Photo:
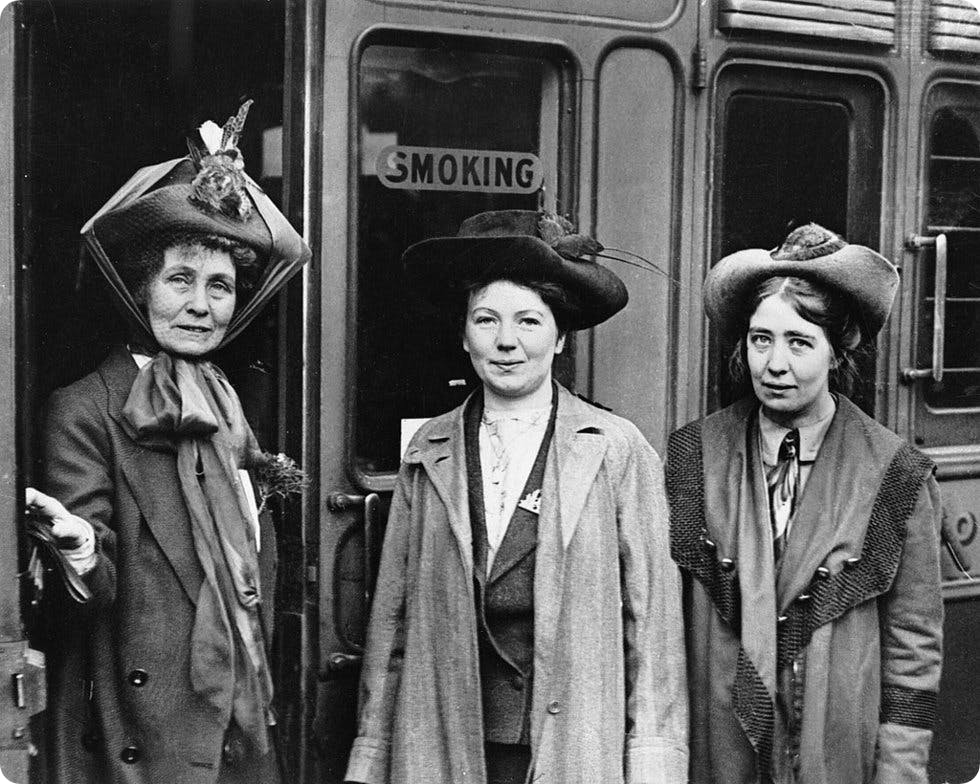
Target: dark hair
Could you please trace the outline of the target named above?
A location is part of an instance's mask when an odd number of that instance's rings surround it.
[[[236,293],[239,299],[237,306],[241,307],[241,301],[254,287],[258,280],[262,266],[255,250],[249,246],[223,236],[175,230],[157,234],[121,259],[117,269],[125,285],[140,306],[145,304],[147,286],[155,275],[163,268],[165,252],[170,248],[199,246],[208,250],[223,251],[229,254],[236,270]]]
[[[570,332],[571,315],[578,307],[577,301],[565,287],[549,281],[533,280],[525,280],[517,276],[500,275],[502,276],[467,281],[460,288],[462,298],[461,309],[456,319],[461,332],[464,330],[469,304],[473,295],[497,281],[507,281],[535,292],[549,308],[555,320],[559,338]]]
[[[836,290],[805,278],[786,276],[775,276],[762,281],[753,291],[746,304],[738,341],[729,358],[729,369],[734,380],[740,384],[746,379],[746,337],[750,319],[762,301],[776,294],[789,303],[798,316],[823,328],[834,355],[834,361],[829,373],[829,386],[831,391],[851,395],[860,379],[857,360],[872,352],[872,346],[861,346],[862,334],[859,312],[851,299]]]

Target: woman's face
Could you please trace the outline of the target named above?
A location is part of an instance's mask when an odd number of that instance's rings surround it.
[[[196,357],[201,356],[217,348],[225,335],[235,307],[236,297],[236,270],[230,254],[226,251],[205,248],[200,245],[179,245],[165,249],[162,269],[150,280],[146,290],[146,309],[153,335],[163,350],[173,354]]]
[[[769,417],[785,426],[798,426],[818,417],[829,396],[829,373],[835,361],[833,349],[822,327],[802,318],[787,300],[778,294],[773,294],[762,301],[750,319],[746,340],[747,360],[755,393]]]
[[[560,336],[552,311],[535,291],[508,281],[495,281],[471,294],[468,306],[462,347],[469,355],[474,368],[484,385],[489,397],[496,396],[513,400],[528,397],[550,382],[553,358],[563,350],[565,336]]]

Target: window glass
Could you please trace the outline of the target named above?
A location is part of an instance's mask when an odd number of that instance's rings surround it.
[[[980,256],[980,108],[947,105],[937,108],[930,121],[928,168],[928,234],[944,233],[947,238],[947,269],[944,348],[944,377],[940,382],[924,381],[923,395],[927,406],[933,409],[980,408],[980,268],[977,263]],[[920,344],[927,355],[920,357],[920,363],[931,363],[931,352],[935,295],[935,252],[923,252],[924,272],[920,335]]]
[[[441,414],[459,403],[474,387],[475,376],[461,346],[458,313],[435,314],[410,297],[399,258],[406,247],[429,236],[454,235],[463,219],[482,211],[513,208],[536,209],[541,203],[554,205],[559,149],[559,118],[564,115],[560,67],[544,56],[529,54],[447,47],[444,40],[437,46],[370,45],[363,50],[359,67],[358,115],[360,135],[358,191],[356,330],[357,360],[355,434],[356,469],[369,474],[397,471],[405,429],[411,422]]]
[[[718,94],[718,124],[715,140],[715,218],[712,263],[739,249],[776,247],[792,228],[813,221],[845,236],[849,241],[876,247],[880,198],[883,97],[877,83],[858,77],[837,77],[808,71],[734,64],[722,72]],[[716,336],[712,335],[712,386],[709,390],[709,406],[718,408],[752,392],[747,378],[738,384],[728,372],[728,359],[739,336]],[[870,381],[851,393],[855,402],[870,412],[874,406],[875,387]],[[874,380],[874,359],[869,357],[860,362],[860,378]]]

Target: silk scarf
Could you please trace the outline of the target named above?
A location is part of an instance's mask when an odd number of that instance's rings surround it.
[[[237,471],[247,465],[247,451],[252,438],[237,395],[224,375],[209,362],[188,360],[160,352],[139,371],[123,410],[123,418],[132,429],[130,434],[141,446],[175,451],[181,491],[190,516],[194,547],[204,575],[197,599],[191,642],[191,685],[196,693],[236,722],[258,755],[268,752],[268,727],[271,723],[272,679],[266,656],[260,612],[261,596],[258,557],[249,508]]]

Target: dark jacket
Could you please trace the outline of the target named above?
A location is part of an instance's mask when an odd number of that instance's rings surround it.
[[[752,784],[770,779],[778,784],[924,784],[940,673],[943,608],[939,588],[940,501],[931,462],[842,397],[794,513],[793,527],[777,576],[774,569],[765,482],[757,445],[755,400],[745,400],[672,434],[668,447],[667,486],[671,509],[671,551],[685,574],[685,601],[691,698],[691,781],[695,784]]]
[[[179,784],[209,784],[217,780],[227,728],[218,719],[218,711],[193,692],[189,680],[189,644],[202,574],[192,539],[189,516],[180,490],[175,453],[149,450],[133,442],[121,426],[121,412],[138,370],[132,356],[120,346],[91,374],[52,395],[44,427],[44,491],[60,500],[69,511],[91,522],[97,534],[98,564],[84,577],[94,596],[87,605],[50,607],[57,633],[47,649],[49,770],[51,782]],[[270,519],[263,515],[260,558],[265,624],[271,629],[276,545]]]

